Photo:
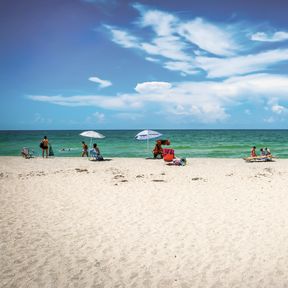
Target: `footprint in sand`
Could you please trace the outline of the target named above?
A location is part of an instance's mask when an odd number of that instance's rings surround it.
[[[87,169],[85,169],[75,168],[76,172],[84,172],[89,173]]]

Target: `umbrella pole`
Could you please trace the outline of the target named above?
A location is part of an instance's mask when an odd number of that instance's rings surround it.
[[[90,142],[89,150],[92,149],[92,141],[93,137],[92,139],[91,137]]]
[[[147,137],[147,153],[149,156],[149,139]]]
[[[147,154],[149,157],[149,129],[147,129]]]

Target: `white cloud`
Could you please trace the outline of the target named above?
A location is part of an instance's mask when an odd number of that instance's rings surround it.
[[[208,52],[218,55],[224,56],[228,56],[233,55],[238,48],[239,48],[233,40],[232,36],[228,32],[223,29],[204,20],[200,18],[196,18],[195,20],[185,23],[180,24],[178,28],[178,33],[191,43],[191,44],[196,45],[200,48]]]
[[[100,88],[105,88],[111,86],[112,84],[111,82],[107,80],[103,80],[97,77],[93,76],[92,78],[91,76],[88,80],[93,82],[98,83]]]
[[[58,105],[70,107],[77,107],[92,106],[109,109],[109,110],[122,109],[129,109],[134,108],[139,106],[137,100],[134,96],[129,95],[121,94],[123,95],[112,97],[113,96],[91,95],[82,95],[66,97],[62,96],[57,96],[35,95],[31,95],[27,97],[31,100],[45,102]]]
[[[136,85],[135,90],[139,93],[143,94],[147,93],[162,92],[167,90],[171,88],[172,85],[170,83],[166,82],[143,82],[145,83],[140,83]]]
[[[278,105],[273,105],[271,108],[272,112],[277,113],[275,114],[280,114],[287,113],[288,111],[288,109],[286,107],[276,104]]]
[[[171,59],[176,60],[187,61],[191,59],[191,57],[186,55],[183,51],[184,47],[185,49],[185,43],[181,42],[179,37],[173,36],[167,36],[163,37],[158,37],[153,40],[151,44],[149,43],[142,43],[141,46],[143,50],[147,53],[151,55],[157,55]]]
[[[104,26],[111,32],[112,36],[112,41],[126,48],[139,48],[139,42],[138,38],[131,35],[128,32],[113,28],[111,26],[107,25]]]
[[[188,21],[180,19],[171,14],[156,10],[148,10],[138,3],[133,6],[140,11],[141,17],[138,22],[133,22],[138,24],[138,29],[151,28],[154,34],[140,33],[145,40],[135,37],[127,32],[107,25],[105,26],[111,31],[113,41],[126,48],[136,48],[143,52],[147,61],[152,61],[158,63],[168,70],[180,72],[181,75],[192,75],[201,73],[209,78],[228,77],[253,73],[257,73],[265,71],[284,61],[288,61],[288,49],[283,48],[262,52],[260,45],[256,53],[250,41],[248,43],[246,35],[252,28],[237,23],[224,26],[222,23],[212,23],[201,18],[196,18]],[[288,39],[288,33],[283,31],[279,31],[270,36],[263,32],[254,33],[250,38],[259,41],[282,41]],[[246,42],[240,43],[240,39]],[[249,51],[254,51],[248,55]]]
[[[262,71],[268,69],[272,65],[285,61],[288,61],[288,49],[276,49],[271,51],[248,55],[229,58],[223,58],[201,57],[196,57],[196,61],[198,62],[198,66],[202,68],[206,71],[209,78],[224,77],[229,77],[235,75],[240,75]]]
[[[288,40],[288,32],[280,31],[278,31],[273,34],[269,35],[267,33],[263,32],[258,32],[252,35],[250,39],[254,41],[269,42],[278,42]]]
[[[153,62],[158,62],[161,60],[157,59],[150,57],[149,57],[144,58],[148,61]]]
[[[183,72],[186,74],[194,74],[202,68],[196,66],[195,55],[201,55],[211,53],[218,55],[232,55],[238,47],[234,42],[231,35],[227,31],[199,18],[189,22],[182,22],[171,14],[155,10],[151,11],[143,11],[143,6],[139,9],[142,13],[142,18],[139,22],[142,27],[152,27],[155,33],[154,37],[148,41],[143,41],[125,31],[120,30],[107,25],[105,27],[111,31],[113,41],[126,48],[137,48],[150,55],[163,57],[173,61],[166,63],[164,61],[164,67],[170,70]],[[161,60],[154,57],[153,60],[155,62]],[[151,57],[147,57],[147,61],[151,61]],[[184,68],[186,70],[177,70]]]
[[[145,108],[149,109],[151,105],[160,111],[197,120],[203,122],[223,121],[229,117],[229,109],[243,103],[258,103],[261,100],[268,102],[272,94],[280,103],[288,100],[288,77],[279,75],[259,74],[255,75],[249,75],[230,78],[222,81],[182,82],[176,82],[172,84],[168,82],[146,82],[137,84],[135,89],[138,93],[130,94],[122,94],[114,96],[92,95],[64,97],[62,96],[28,96],[30,100],[46,102],[58,105],[72,106],[93,106],[116,111],[123,113],[134,113]],[[274,102],[268,105],[273,108],[275,113],[284,111],[279,104]]]
[[[164,63],[164,67],[168,69],[168,70],[175,71],[181,71],[181,73],[191,75],[199,73],[199,70],[196,70],[195,65],[192,64],[187,61],[186,62],[176,61],[169,61]]]
[[[142,27],[146,27],[151,26],[158,36],[164,36],[171,35],[173,32],[173,26],[175,21],[178,19],[171,14],[155,10],[151,10],[144,13],[143,12],[143,17],[141,21],[140,22],[142,26]]]
[[[177,106],[173,108],[169,107],[168,109],[169,113],[176,115],[178,115],[188,117],[198,120],[199,122],[206,123],[212,123],[218,121],[223,121],[230,117],[229,116],[226,112],[224,107],[210,103],[201,103],[197,105],[193,104],[186,107],[181,105],[177,105]]]

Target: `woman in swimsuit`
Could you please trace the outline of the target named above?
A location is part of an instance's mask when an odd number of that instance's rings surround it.
[[[43,140],[41,141],[42,143],[42,156],[44,159],[44,150],[46,153],[46,158],[48,158],[48,152],[49,142],[47,136],[44,136]]]

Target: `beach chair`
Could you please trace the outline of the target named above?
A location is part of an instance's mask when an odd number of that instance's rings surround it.
[[[95,153],[97,152],[93,149],[92,149],[88,152],[90,152],[90,159],[88,160],[95,161],[102,161],[104,160],[102,155]]]
[[[27,147],[23,147],[21,151],[21,155],[25,158],[27,159],[32,158],[33,158],[34,153],[33,149],[31,152],[30,149]]]

